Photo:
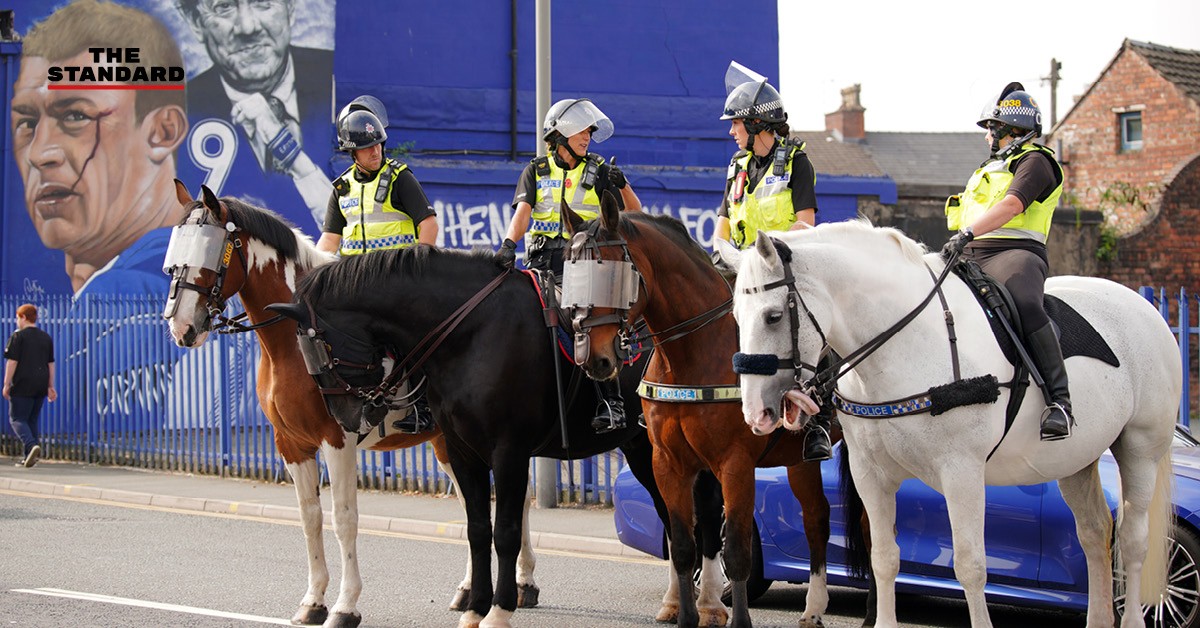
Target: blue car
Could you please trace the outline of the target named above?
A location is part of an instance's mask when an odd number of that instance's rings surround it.
[[[1063,500],[1056,483],[1027,486],[987,487],[986,535],[989,601],[1009,604],[1087,611],[1087,574],[1084,554],[1076,537],[1073,515]],[[1200,453],[1200,443],[1180,426],[1176,431],[1173,453],[1176,482],[1174,497],[1175,524],[1170,553],[1170,594],[1162,604],[1146,608],[1147,625],[1181,628],[1200,628]],[[941,495],[918,480],[905,481],[897,494],[897,536],[901,562],[896,588],[900,592],[963,598],[952,568],[952,546],[946,503]],[[748,590],[752,601],[764,593],[773,581],[806,582],[809,576],[809,558],[799,506],[788,485],[785,468],[757,469],[755,519],[758,542]],[[614,491],[616,529],[621,542],[659,558],[666,558],[666,536],[648,495],[627,468],[619,474]],[[844,516],[838,484],[840,444],[835,449],[835,458],[822,464],[824,487],[832,508],[830,545],[828,549],[828,583],[866,588],[866,582],[847,578]],[[1108,503],[1115,510],[1118,475],[1114,460],[1106,453],[1099,465]],[[1124,599],[1119,583],[1115,589],[1119,613]]]

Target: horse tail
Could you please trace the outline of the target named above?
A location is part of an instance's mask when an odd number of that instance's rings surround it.
[[[851,578],[860,579],[867,579],[869,575],[870,559],[867,543],[864,536],[866,532],[862,525],[864,506],[856,487],[850,469],[850,459],[847,442],[843,437],[839,471],[839,480],[845,517],[846,564]]]
[[[1154,492],[1148,513],[1149,517],[1147,554],[1143,566],[1141,577],[1141,604],[1146,605],[1158,604],[1166,590],[1170,542],[1169,538],[1173,525],[1173,502],[1172,498],[1174,475],[1171,454],[1168,450],[1159,461]]]

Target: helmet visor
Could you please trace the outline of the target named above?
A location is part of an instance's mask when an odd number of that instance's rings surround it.
[[[746,83],[752,82],[757,83],[765,83],[767,78],[740,64],[735,61],[731,61],[725,76],[725,87],[727,96],[732,93],[734,89]]]
[[[613,134],[614,128],[612,123],[602,111],[587,99],[579,99],[569,105],[558,115],[557,119],[550,121],[549,130],[556,130],[565,137],[570,137],[588,128],[595,127],[592,132],[591,140],[598,143],[606,140]]]
[[[388,124],[388,118],[386,108],[382,102],[376,97],[369,95],[364,95],[356,98],[348,104],[341,110],[336,118],[339,122],[352,111],[364,109],[374,114],[385,128]]]

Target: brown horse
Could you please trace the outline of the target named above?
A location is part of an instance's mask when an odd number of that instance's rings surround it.
[[[202,202],[192,200],[182,183],[176,180],[177,196],[187,216],[174,233],[166,264],[174,269],[165,315],[176,343],[187,348],[201,346],[232,295],[239,294],[252,325],[262,348],[256,388],[261,407],[275,431],[275,443],[295,484],[308,550],[308,589],[292,622],[353,628],[362,620],[355,607],[362,588],[356,546],[358,524],[356,454],[358,448],[389,452],[431,441],[438,461],[457,486],[440,429],[415,435],[375,430],[363,435],[345,432],[328,413],[322,397],[306,368],[296,340],[297,322],[287,318],[273,323],[265,305],[290,301],[296,280],[315,267],[335,258],[317,250],[310,239],[274,214],[228,197],[219,200],[204,186]],[[323,599],[330,578],[324,554],[322,512],[318,492],[320,479],[316,456],[319,450],[325,458],[332,493],[334,530],[341,549],[343,571],[338,599],[330,614]],[[526,524],[518,564],[521,607],[537,605],[538,589],[532,578],[534,559]],[[471,567],[469,554],[466,574],[451,604],[451,610],[464,610],[469,593]],[[389,415],[381,425],[388,427],[396,416]]]
[[[578,350],[576,358],[593,379],[608,379],[618,375],[623,332],[628,322],[643,317],[657,347],[642,379],[643,409],[653,449],[654,476],[670,513],[670,552],[677,582],[678,600],[665,599],[660,617],[678,616],[679,626],[724,624],[724,608],[704,586],[699,601],[693,600],[691,581],[696,548],[692,534],[694,480],[701,471],[710,468],[722,485],[725,507],[725,575],[733,583],[733,628],[749,628],[747,581],[751,575],[752,543],[757,542],[752,514],[755,495],[754,468],[786,465],[791,489],[801,505],[811,561],[809,588],[800,626],[820,626],[828,601],[826,582],[826,548],[830,534],[830,506],[823,491],[820,464],[802,462],[803,437],[789,436],[777,438],[754,436],[745,426],[731,358],[737,350],[737,327],[730,313],[731,289],[705,253],[675,218],[618,211],[614,198],[605,193],[600,218],[587,223],[565,207],[573,235],[567,254],[568,264],[593,259],[631,262],[641,276],[641,288],[625,319],[606,306],[579,313],[596,321],[581,320],[588,336],[586,357]],[[864,571],[861,565],[854,565],[856,574]]]

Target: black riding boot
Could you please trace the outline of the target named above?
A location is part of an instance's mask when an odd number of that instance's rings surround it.
[[[411,412],[407,413],[402,419],[393,422],[392,427],[401,433],[416,434],[433,430],[436,426],[430,409],[425,398],[424,390],[413,402]]]
[[[1059,440],[1070,436],[1071,427],[1074,423],[1068,385],[1068,378],[1058,339],[1050,323],[1027,335],[1027,344],[1030,354],[1046,385],[1046,392],[1050,399],[1041,421],[1040,435],[1042,440],[1048,441]]]
[[[832,403],[832,398],[821,400],[819,414],[813,415],[806,427],[805,434],[803,457],[805,462],[819,462],[832,459],[832,449],[830,433],[833,412]]]
[[[623,400],[621,394],[619,380],[615,378],[610,380],[596,382],[597,391],[600,397],[596,410],[595,416],[592,421],[592,426],[596,433],[600,434],[619,429],[623,429],[626,424]]]

